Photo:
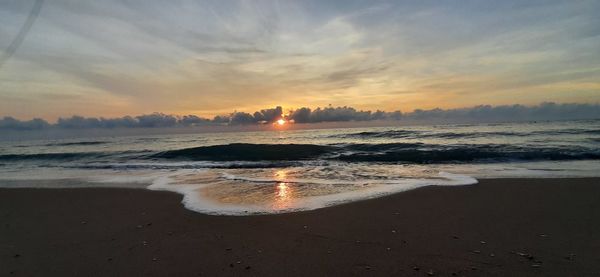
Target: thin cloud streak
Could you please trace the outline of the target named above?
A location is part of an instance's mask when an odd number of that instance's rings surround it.
[[[41,10],[43,4],[43,0],[36,0],[33,5],[31,11],[25,21],[25,22],[15,37],[4,52],[4,55],[0,56],[0,70],[4,63],[15,53],[26,37],[28,33],[38,17]]]
[[[452,108],[488,103],[495,105],[518,103],[529,105],[545,101],[591,103],[599,101],[600,59],[597,49],[600,44],[600,19],[592,12],[600,8],[598,1],[548,1],[523,3],[519,1],[482,1],[452,5],[447,3],[380,1],[359,2],[345,1],[180,1],[176,3],[157,1],[127,1],[78,2],[57,0],[45,3],[44,10],[22,46],[2,72],[0,87],[0,110],[18,117],[41,116],[47,120],[56,119],[58,111],[73,111],[99,117],[128,114],[145,114],[158,110],[176,114],[199,114],[210,117],[233,108],[249,111],[267,106],[314,107],[334,103],[363,109],[410,110],[417,108]],[[9,34],[21,26],[25,6],[17,2],[0,3],[0,34]],[[66,95],[59,101],[42,101],[43,95]],[[0,35],[0,45],[10,45],[9,36]],[[83,107],[82,103],[102,103]],[[10,99],[19,98],[18,106]]]

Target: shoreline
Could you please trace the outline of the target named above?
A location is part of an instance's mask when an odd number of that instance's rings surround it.
[[[0,188],[0,276],[140,275],[231,276],[319,275],[383,276],[395,274],[405,276],[427,276],[429,272],[437,276],[516,276],[587,276],[600,274],[600,178],[528,178],[524,179],[478,179],[478,184],[452,187],[429,186],[377,198],[364,200],[313,210],[279,214],[239,216],[217,216],[197,213],[183,208],[181,194],[135,188]]]

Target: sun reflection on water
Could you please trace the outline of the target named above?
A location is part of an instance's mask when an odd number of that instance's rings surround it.
[[[273,205],[273,208],[277,210],[285,209],[290,207],[292,203],[292,193],[290,185],[286,183],[281,182],[283,183],[278,183],[275,190],[275,197]]]
[[[292,200],[292,193],[290,185],[286,182],[287,170],[277,170],[274,174],[275,179],[279,180],[275,189],[274,209],[285,209],[290,207]]]
[[[287,171],[282,169],[283,170],[277,170],[274,174],[275,179],[278,179],[276,180],[284,182],[287,176]]]
[[[289,194],[288,190],[289,188],[286,183],[279,183],[277,187],[277,197],[280,198],[286,198],[290,195]]]

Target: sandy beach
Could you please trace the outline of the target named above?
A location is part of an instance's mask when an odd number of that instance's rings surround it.
[[[240,217],[203,215],[184,209],[178,194],[137,189],[86,188],[82,189],[0,189],[0,276],[319,276],[600,276],[600,178],[577,179],[504,179],[482,180],[478,185],[455,187],[426,187],[385,197],[300,213]]]

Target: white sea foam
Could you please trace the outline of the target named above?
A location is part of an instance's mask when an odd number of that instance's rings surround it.
[[[468,185],[477,183],[477,179],[467,176],[441,172],[429,178],[402,178],[379,181],[366,179],[361,181],[345,182],[341,180],[317,180],[311,179],[309,183],[302,183],[308,180],[293,179],[293,181],[265,178],[256,178],[237,176],[230,173],[223,173],[221,178],[210,180],[205,176],[201,177],[202,183],[194,183],[194,175],[200,175],[207,174],[207,171],[197,171],[183,170],[156,179],[148,188],[154,190],[165,190],[179,193],[185,196],[182,201],[186,208],[200,213],[220,215],[243,215],[277,213],[311,210],[359,200],[373,198],[431,185],[441,186]],[[226,190],[226,199],[233,198],[242,200],[227,202],[217,197],[211,197],[211,193],[206,193],[208,189],[215,190]],[[281,189],[281,185],[290,190],[299,190],[289,195],[278,195],[277,188]],[[256,188],[264,190],[274,190],[273,194],[263,193],[256,194]],[[257,195],[265,199],[253,199]],[[332,191],[328,190],[331,186],[336,187]],[[216,195],[220,195],[217,191]]]
[[[16,171],[3,171],[0,175],[0,187],[32,187],[55,188],[82,187],[112,187],[143,188],[172,191],[183,195],[183,204],[190,210],[208,214],[231,215],[241,215],[279,213],[316,209],[349,202],[378,197],[430,185],[443,186],[475,184],[479,178],[575,177],[598,177],[598,164],[581,161],[561,162],[492,164],[416,165],[330,163],[326,165],[310,165],[281,168],[244,168],[230,169],[226,168],[182,169],[175,167],[166,167],[158,169],[148,168],[129,170],[118,169],[106,170],[99,170],[52,168],[34,168]],[[179,168],[187,168],[178,163]]]

